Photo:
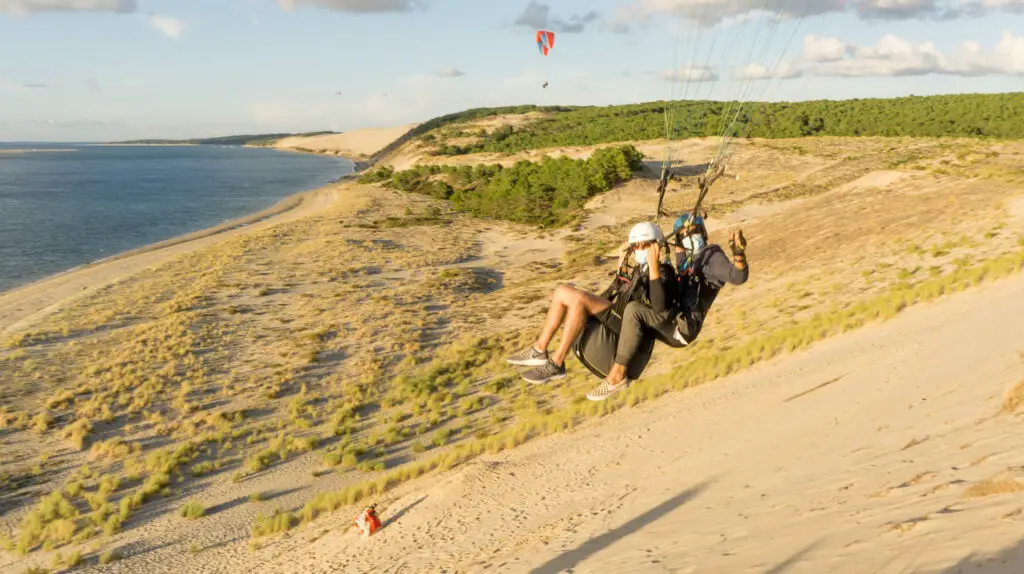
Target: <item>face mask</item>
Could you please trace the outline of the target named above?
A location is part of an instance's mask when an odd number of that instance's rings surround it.
[[[682,246],[687,253],[698,253],[705,245],[704,238],[700,235],[692,235],[685,237],[682,241]]]
[[[636,261],[638,265],[643,265],[647,263],[647,252],[642,250],[634,251],[634,256]]]

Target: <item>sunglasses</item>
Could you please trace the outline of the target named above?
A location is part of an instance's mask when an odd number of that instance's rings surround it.
[[[633,249],[646,249],[655,244],[657,241],[649,240],[647,241],[637,242],[632,245]]]

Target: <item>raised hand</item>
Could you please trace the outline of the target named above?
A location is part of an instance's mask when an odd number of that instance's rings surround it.
[[[730,236],[729,245],[730,248],[734,257],[744,257],[747,244],[741,228],[737,230],[732,232]]]

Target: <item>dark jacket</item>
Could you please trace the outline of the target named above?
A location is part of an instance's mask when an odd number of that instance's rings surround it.
[[[693,264],[693,270],[678,275],[678,285],[676,297],[679,309],[677,324],[688,342],[692,342],[698,335],[710,309],[721,288],[726,284],[740,285],[746,282],[749,277],[749,264],[742,270],[736,269],[730,258],[720,246],[713,244],[705,247],[698,255]]]
[[[628,278],[617,273],[612,283],[600,296],[611,300],[620,294],[628,297],[624,300],[620,300],[622,308],[631,301],[638,301],[652,307],[655,311],[662,312],[673,310],[676,306],[678,289],[675,268],[671,264],[662,263],[660,267],[661,273],[658,281],[650,282],[649,273],[646,267],[636,267]]]

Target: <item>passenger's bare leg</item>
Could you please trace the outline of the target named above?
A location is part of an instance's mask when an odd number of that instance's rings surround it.
[[[563,334],[561,342],[557,350],[550,358],[553,363],[560,366],[564,364],[565,358],[573,342],[582,330],[585,325],[588,316],[595,315],[611,306],[611,302],[605,299],[589,293],[572,288],[566,286],[564,294],[567,299],[565,322],[563,329]]]
[[[551,303],[548,310],[544,327],[540,336],[534,345],[535,349],[542,352],[546,350],[566,315],[567,308],[573,298],[573,288],[566,286],[558,286],[552,296]]]

